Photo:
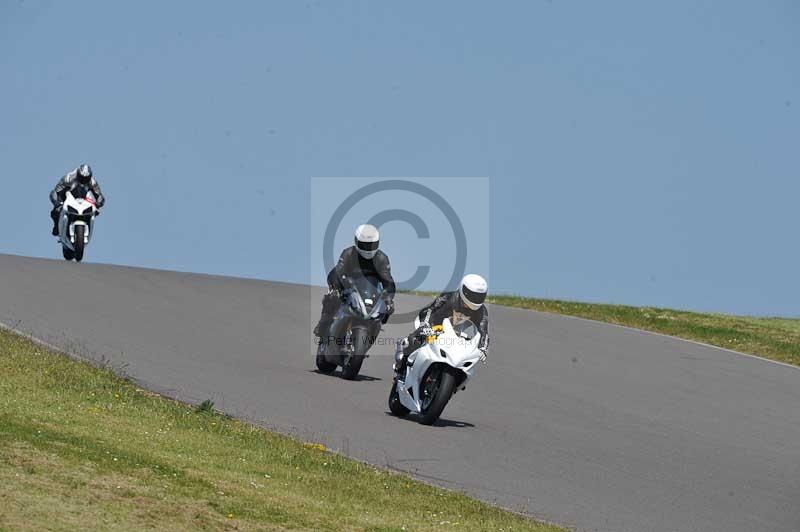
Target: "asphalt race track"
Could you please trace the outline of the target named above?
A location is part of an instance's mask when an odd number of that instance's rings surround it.
[[[377,346],[362,368],[363,379],[355,383],[315,373],[310,326],[318,316],[320,290],[299,285],[0,255],[0,322],[87,358],[105,357],[143,385],[176,398],[196,402],[210,397],[222,410],[327,446],[371,463],[411,473],[419,478],[580,530],[647,532],[797,532],[800,528],[800,369],[662,336],[577,319],[491,306],[492,341],[490,360],[463,394],[456,395],[437,426],[427,427],[387,415],[386,401],[391,380],[390,345]],[[398,296],[398,313],[424,302],[418,297]],[[408,326],[390,325],[383,334],[386,339],[406,333]]]

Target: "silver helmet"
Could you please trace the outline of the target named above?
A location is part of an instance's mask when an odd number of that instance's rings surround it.
[[[379,245],[379,231],[375,226],[368,224],[364,224],[357,227],[355,233],[355,245],[360,256],[366,259],[372,259],[378,251]]]

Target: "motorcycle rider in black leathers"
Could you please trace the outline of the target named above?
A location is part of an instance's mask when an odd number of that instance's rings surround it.
[[[394,281],[391,274],[388,256],[378,249],[379,245],[379,232],[374,226],[367,224],[357,227],[355,234],[355,245],[344,249],[337,263],[328,274],[327,281],[330,292],[323,297],[321,318],[314,330],[314,334],[321,339],[328,339],[330,326],[341,302],[341,293],[346,287],[347,280],[354,275],[366,275],[378,277],[383,286],[383,295],[386,299],[387,305],[387,313],[383,318],[384,324],[394,311],[393,300],[396,288]]]
[[[400,376],[405,368],[408,356],[422,346],[426,337],[432,334],[431,326],[441,325],[445,318],[450,318],[452,322],[458,322],[455,318],[459,315],[467,318],[475,324],[481,336],[478,348],[482,353],[481,359],[486,360],[489,344],[488,321],[488,312],[484,303],[489,288],[484,278],[475,274],[467,274],[462,280],[459,290],[442,293],[429,305],[419,312],[420,327],[405,338],[398,342],[395,357],[394,371]]]
[[[95,198],[97,210],[102,208],[105,203],[105,198],[98,183],[93,176],[91,167],[87,164],[83,164],[62,177],[58,182],[50,194],[50,200],[53,205],[51,216],[53,223],[52,236],[59,236],[58,222],[63,203],[66,199],[67,192],[72,190],[78,184],[88,187],[92,192]]]

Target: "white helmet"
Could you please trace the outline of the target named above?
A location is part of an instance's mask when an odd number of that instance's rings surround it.
[[[364,224],[357,227],[355,233],[355,245],[361,257],[365,259],[372,259],[375,255],[379,247],[379,231],[375,226],[368,224]]]
[[[464,305],[473,310],[479,309],[483,304],[487,295],[488,289],[488,285],[486,281],[482,276],[475,274],[468,274],[463,277],[460,287],[460,296]]]

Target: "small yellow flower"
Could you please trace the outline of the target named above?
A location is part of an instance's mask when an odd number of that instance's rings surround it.
[[[230,513],[226,516],[229,518],[233,518],[234,516],[234,514],[232,513]]]

